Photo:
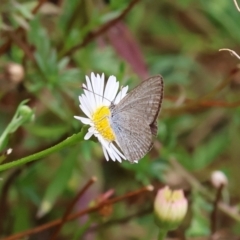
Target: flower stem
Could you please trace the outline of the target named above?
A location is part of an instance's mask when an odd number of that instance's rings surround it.
[[[20,166],[26,164],[26,163],[34,161],[44,157],[54,152],[58,151],[64,147],[65,147],[80,141],[84,139],[83,138],[86,132],[85,129],[82,129],[80,133],[74,134],[66,139],[59,143],[54,146],[39,152],[31,155],[14,161],[4,164],[0,165],[0,172],[11,168]]]
[[[167,231],[165,230],[160,230],[158,236],[158,240],[165,240],[167,235]]]

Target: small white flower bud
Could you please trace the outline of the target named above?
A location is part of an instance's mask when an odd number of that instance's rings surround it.
[[[24,74],[24,69],[22,65],[15,63],[8,63],[6,67],[6,73],[10,81],[11,81],[16,84],[20,83],[23,80],[24,76],[25,72]]]
[[[226,186],[228,184],[228,180],[226,176],[223,172],[218,170],[219,171],[216,171],[212,172],[211,177],[211,181],[212,185],[216,188],[219,188],[221,186]]]

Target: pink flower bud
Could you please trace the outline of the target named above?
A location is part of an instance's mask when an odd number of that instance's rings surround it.
[[[168,231],[176,229],[182,221],[185,216],[187,211],[188,205],[187,199],[186,199],[182,190],[172,190],[167,186],[162,189],[159,190],[155,199],[154,204],[154,211],[156,224],[161,228],[162,228]]]

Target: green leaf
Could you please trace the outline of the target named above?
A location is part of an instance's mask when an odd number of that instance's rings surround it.
[[[38,216],[41,217],[48,213],[51,210],[59,196],[62,194],[65,189],[70,178],[75,165],[77,159],[76,154],[77,156],[77,149],[75,149],[75,150],[71,152],[71,150],[67,151],[68,155],[67,156],[63,161],[61,165],[55,174],[54,178],[47,189],[40,205],[40,207],[38,211]]]
[[[34,17],[31,11],[30,5],[22,3],[21,4],[15,1],[14,2],[12,1],[15,8],[23,17],[29,20],[33,18]]]
[[[58,63],[58,69],[59,71],[64,70],[67,66],[70,60],[68,57],[65,57],[61,59]]]
[[[211,163],[224,151],[228,144],[228,138],[226,134],[225,133],[221,133],[221,134],[216,135],[210,140],[206,143],[202,145],[197,147],[193,155],[193,160],[192,158],[193,164],[194,171],[195,170],[201,169],[205,167],[206,167]]]
[[[30,208],[24,207],[20,207],[18,204],[14,206],[12,210],[15,213],[14,220],[13,224],[14,232],[22,231],[20,230],[25,229],[29,228],[30,225],[31,227],[31,222],[32,222],[30,218]],[[26,202],[25,203],[26,205]]]
[[[208,236],[210,233],[210,225],[209,216],[208,218],[211,209],[211,205],[203,198],[198,194],[194,192],[192,196],[193,198],[191,202],[192,203],[190,207],[191,207],[192,213],[192,220],[190,225],[186,232],[187,236],[191,237],[194,236]]]

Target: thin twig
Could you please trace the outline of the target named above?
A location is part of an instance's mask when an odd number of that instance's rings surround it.
[[[63,56],[67,56],[71,55],[77,50],[85,46],[95,39],[95,38],[99,36],[108,30],[114,25],[126,16],[130,10],[134,7],[135,4],[139,2],[139,0],[132,0],[127,7],[119,16],[112,20],[108,22],[104,25],[94,32],[90,32],[84,39],[81,43],[74,46],[68,50],[63,54]]]
[[[234,51],[230,49],[226,48],[221,48],[223,49],[219,49],[219,51],[228,51],[229,52],[233,55],[239,59],[240,59],[240,56]]]
[[[203,107],[212,107],[216,106],[221,107],[227,107],[231,108],[233,107],[237,107],[240,105],[240,101],[229,103],[221,101],[209,101],[209,99],[211,99],[219,92],[229,85],[229,82],[233,79],[230,77],[223,79],[223,81],[217,86],[212,90],[206,94],[194,100],[190,99],[185,99],[185,104],[181,106],[179,106],[172,108],[166,108],[165,107],[164,112],[170,112],[173,116],[173,114],[177,115],[187,111],[195,111],[200,109]],[[165,99],[175,100],[174,98],[165,96]]]
[[[80,217],[81,216],[97,211],[106,205],[110,205],[119,202],[123,200],[143,193],[144,192],[152,191],[153,190],[153,186],[149,185],[142,188],[138,190],[128,193],[123,196],[114,198],[100,203],[95,206],[88,208],[85,209],[74,214],[72,214],[68,216],[66,221],[69,221]],[[58,226],[62,221],[62,219],[58,219],[42,225],[35,228],[31,229],[18,233],[1,240],[16,240],[23,237],[32,235],[47,229]]]
[[[123,200],[129,198],[134,197],[132,196],[138,195],[144,192],[153,191],[154,187],[151,185],[147,185],[149,186],[146,186],[138,190],[131,192],[119,197],[117,197],[113,199],[106,201],[104,205],[110,205]]]
[[[97,181],[97,179],[96,177],[92,177],[79,192],[72,201],[71,203],[68,207],[63,216],[61,223],[60,223],[50,239],[50,240],[54,240],[58,238],[57,237],[62,227],[66,221],[71,212],[73,208],[77,202],[87,190],[93,183]]]
[[[130,221],[132,219],[138,217],[144,216],[153,212],[152,206],[148,208],[137,212],[125,217],[117,219],[114,219],[107,222],[105,222],[101,224],[93,226],[88,230],[91,231],[96,231],[100,229],[108,227],[119,224],[123,224]]]
[[[240,12],[240,9],[238,5],[237,0],[233,0],[236,7],[239,12]]]
[[[222,108],[235,108],[240,106],[240,100],[238,101],[232,102],[216,101],[201,101],[194,104],[195,105],[186,104],[182,106],[176,108],[174,107],[165,108],[163,111],[165,112],[163,113],[171,113],[171,115],[175,115],[183,113],[181,112],[192,111],[203,110],[207,108],[217,107]],[[195,101],[193,100],[187,99],[184,101]],[[165,98],[167,98],[166,96]]]
[[[224,189],[224,184],[222,184],[217,190],[217,191],[213,205],[213,210],[211,216],[211,230],[212,236],[215,232],[217,227],[217,219],[218,205],[221,200],[222,193],[223,187]]]
[[[36,6],[32,11],[33,14],[36,14],[40,8],[47,0],[39,0],[37,5]]]
[[[232,108],[239,107],[240,105],[240,101],[232,102],[228,103],[230,102],[216,101],[204,101],[206,102],[202,102],[201,101],[200,106],[207,107],[221,107]]]

